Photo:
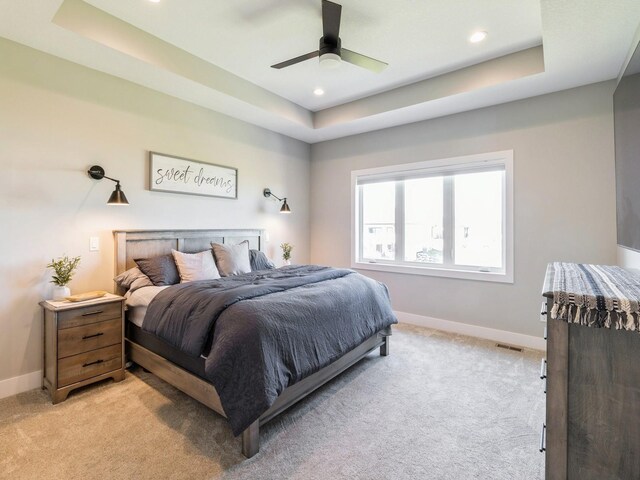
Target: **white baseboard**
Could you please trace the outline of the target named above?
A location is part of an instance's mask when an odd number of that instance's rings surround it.
[[[537,337],[501,330],[435,318],[404,312],[396,311],[396,316],[400,322],[426,327],[438,330],[470,336],[489,340],[510,345],[539,350],[546,351],[546,341],[542,336]]]
[[[0,380],[0,399],[30,390],[41,387],[42,381],[42,371],[40,370],[19,376],[3,380]]]
[[[617,259],[618,265],[623,267],[628,268],[640,269],[640,252],[634,250],[626,247],[621,247],[619,244],[617,247]]]

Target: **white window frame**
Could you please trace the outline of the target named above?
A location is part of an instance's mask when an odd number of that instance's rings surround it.
[[[514,283],[514,205],[513,182],[513,150],[501,151],[442,159],[351,171],[351,267],[355,269],[411,274],[506,283]],[[389,176],[393,174],[401,174],[416,170],[425,171],[431,170],[435,172],[449,169],[454,170],[493,165],[504,165],[505,183],[503,191],[503,268],[486,270],[482,267],[470,267],[456,266],[446,267],[442,265],[395,263],[391,261],[363,261],[359,259],[361,203],[358,193],[358,178],[362,177]],[[445,212],[445,224],[452,217],[451,212]],[[396,208],[396,215],[403,214],[403,208]],[[452,249],[451,245],[445,245],[445,249]],[[405,247],[401,244],[400,251]],[[449,242],[453,240],[450,234]],[[395,251],[398,253],[398,244]],[[399,219],[401,226],[403,221]]]

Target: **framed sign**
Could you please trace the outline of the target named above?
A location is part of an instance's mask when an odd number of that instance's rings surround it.
[[[155,191],[189,194],[237,199],[237,181],[238,173],[237,169],[154,152],[149,152],[150,190]]]

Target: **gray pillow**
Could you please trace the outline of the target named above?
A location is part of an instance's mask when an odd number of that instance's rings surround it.
[[[172,255],[170,254],[143,259],[133,259],[143,273],[148,276],[155,286],[163,286],[176,284],[180,282],[179,274]]]
[[[145,275],[138,267],[134,267],[127,270],[116,277],[114,279],[118,286],[127,290],[131,293],[142,287],[153,286],[152,282],[147,275]]]
[[[276,268],[274,263],[262,252],[251,248],[249,252],[250,256],[251,271],[274,269]]]
[[[249,242],[244,241],[236,245],[225,245],[211,242],[219,274],[223,276],[228,276],[251,272],[251,267],[249,253]]]

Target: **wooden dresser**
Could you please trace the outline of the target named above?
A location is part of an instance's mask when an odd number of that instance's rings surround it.
[[[615,329],[620,312],[594,309],[585,323],[585,309],[577,310],[580,320],[576,321],[576,310],[572,310],[573,322],[557,313],[562,309],[556,304],[555,319],[551,314],[554,304],[554,293],[548,279],[543,290],[546,301],[547,323],[547,357],[540,376],[546,380],[546,418],[541,441],[541,450],[545,452],[547,480],[640,480],[640,333],[636,330],[625,330],[631,325],[623,317],[624,328]],[[596,297],[601,306],[611,301],[603,291]],[[568,302],[579,292],[562,292]],[[607,318],[612,322],[606,326]]]
[[[109,294],[102,298],[79,303],[46,301],[41,302],[44,316],[44,351],[43,388],[48,389],[53,403],[55,404],[65,400],[71,390],[108,378],[120,381],[124,379],[124,297]]]

